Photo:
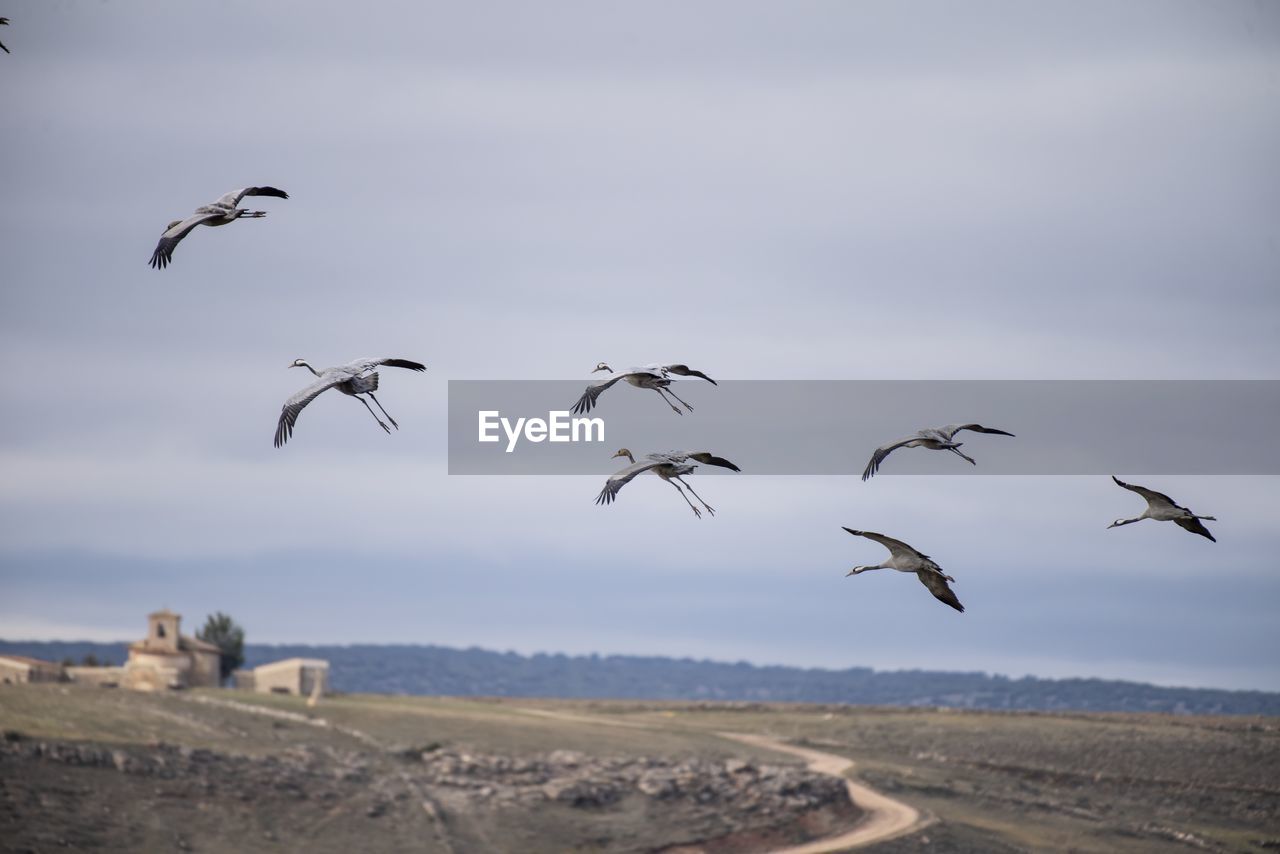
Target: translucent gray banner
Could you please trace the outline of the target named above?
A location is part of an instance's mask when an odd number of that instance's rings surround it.
[[[639,457],[658,450],[706,450],[727,458],[749,474],[860,475],[876,448],[922,428],[973,422],[1011,432],[1015,438],[962,431],[954,438],[978,464],[971,465],[952,453],[902,448],[883,461],[878,476],[901,474],[1023,475],[1100,474],[1280,474],[1280,381],[721,381],[718,386],[692,378],[672,383],[672,390],[695,409],[677,416],[655,391],[618,383],[602,393],[594,410],[578,417],[569,412],[590,381],[449,381],[449,473],[454,474],[602,474],[622,467],[611,455],[623,446]]]

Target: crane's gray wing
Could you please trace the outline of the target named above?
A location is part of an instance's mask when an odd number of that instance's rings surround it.
[[[937,599],[958,611],[963,613],[965,609],[949,586],[945,577],[939,573],[928,571],[920,571],[915,573],[921,582]]]
[[[349,379],[346,375],[339,373],[325,373],[312,384],[293,395],[283,405],[275,434],[274,445],[279,448],[291,437],[296,421],[301,411],[316,397],[323,392]]]
[[[873,453],[861,477],[864,482],[876,473],[884,460],[891,452],[908,444],[918,439],[919,435],[913,435],[880,446]]]
[[[923,558],[927,560],[932,560],[929,556],[920,552],[904,542],[875,532],[860,531],[844,527],[843,529],[853,535],[870,539],[879,543],[889,549],[891,553],[896,552],[903,552]]]
[[[1113,475],[1113,481],[1118,485],[1124,488],[1140,495],[1147,500],[1149,504],[1158,504],[1162,502],[1172,508],[1182,509],[1171,498],[1164,494],[1144,487],[1127,483],[1120,480]]]
[[[709,452],[705,451],[685,451],[681,452],[670,452],[684,459],[691,459],[700,463],[727,468],[738,472],[742,471],[739,467],[730,461],[724,458],[715,456]]]
[[[262,187],[249,187],[226,193],[217,200],[216,205],[235,208],[245,196],[267,196],[288,199],[289,197],[286,192],[273,187],[266,186]]]
[[[198,214],[173,224],[163,232],[150,260],[149,265],[156,269],[163,269],[171,262],[173,252],[179,242],[187,236],[194,227],[211,219],[221,218],[222,214],[214,212],[207,212]]]
[[[595,502],[597,504],[609,504],[613,502],[621,488],[642,472],[667,464],[666,462],[659,460],[648,460],[634,463],[610,476]]]
[[[661,366],[663,370],[675,374],[682,376],[693,376],[701,378],[713,384],[718,385],[716,381],[700,371],[693,370],[682,364],[673,364],[669,365]]]
[[[572,414],[583,414],[590,411],[596,404],[598,397],[607,389],[628,375],[624,373],[595,384],[589,385],[572,408]]]
[[[965,430],[981,433],[1014,436],[1012,433],[994,428],[987,428],[979,424],[973,423],[965,424],[951,424],[938,428],[938,431],[946,435],[948,440],[952,439],[956,433]]]
[[[1201,522],[1200,520],[1192,517],[1183,517],[1174,519],[1175,523],[1186,531],[1203,536],[1216,543],[1216,539]]]

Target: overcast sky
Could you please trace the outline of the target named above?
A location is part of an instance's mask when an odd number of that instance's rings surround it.
[[[1217,545],[1160,522],[1105,530],[1143,505],[1104,477],[717,477],[694,485],[719,513],[699,522],[657,478],[637,481],[608,509],[591,503],[615,462],[602,458],[599,477],[449,477],[445,470],[448,379],[585,379],[594,365],[681,361],[728,379],[1280,379],[1280,6],[1268,2],[431,4],[57,2],[9,0],[0,66],[0,356],[0,638],[133,639],[160,605],[183,612],[188,629],[219,608],[245,624],[250,642],[414,642],[534,651],[660,654],[818,666],[920,667],[1279,690],[1280,478],[1118,472],[1217,518]],[[402,427],[386,437],[357,403],[337,394],[317,398],[282,451],[270,444],[280,404],[310,377],[284,367],[298,356],[324,366],[371,354],[426,361],[426,375],[386,369],[379,398]],[[291,199],[258,199],[268,218],[193,232],[163,272],[145,265],[165,224],[232,189],[256,183],[286,188]],[[963,616],[934,601],[914,579],[888,572],[844,578],[848,567],[882,560],[881,548],[841,532],[840,525],[887,532],[925,550],[958,579]],[[939,413],[938,424],[982,414]]]

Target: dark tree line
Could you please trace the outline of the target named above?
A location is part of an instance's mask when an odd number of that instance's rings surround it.
[[[933,706],[1021,711],[1111,711],[1280,715],[1280,693],[1163,687],[1115,680],[1010,678],[980,673],[913,671],[877,671],[864,667],[841,670],[776,667],[655,657],[532,655],[430,646],[392,645],[322,646],[317,645],[242,645],[243,662],[250,667],[288,657],[320,658],[330,661],[332,687],[338,691],[395,694],[679,700],[840,703],[866,705]],[[49,660],[92,653],[101,659],[124,660],[125,645],[74,643],[16,643],[0,641],[0,650]]]

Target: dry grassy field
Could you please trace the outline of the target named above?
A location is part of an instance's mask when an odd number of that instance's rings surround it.
[[[869,817],[850,803],[840,780],[807,770],[795,756],[725,737],[725,733],[752,734],[854,760],[856,778],[920,813],[914,831],[869,846],[876,851],[1262,851],[1280,847],[1280,720],[1119,715],[1008,714],[800,705],[563,702],[348,695],[326,698],[313,710],[300,698],[221,691],[178,692],[159,695],[55,685],[0,687],[0,849],[10,851],[83,850],[299,851],[407,850],[451,852],[668,851],[770,851],[854,829]]]

